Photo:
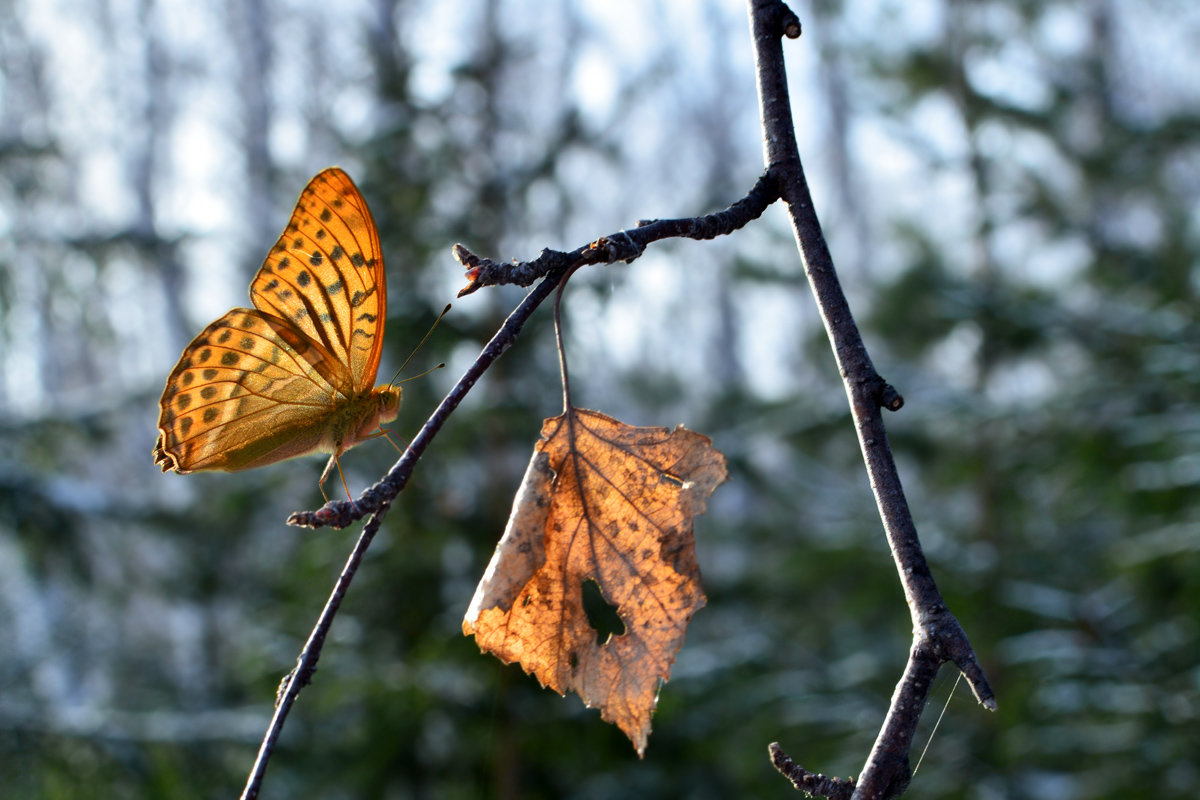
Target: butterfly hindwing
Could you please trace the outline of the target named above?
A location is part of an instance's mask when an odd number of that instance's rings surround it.
[[[276,333],[276,322],[254,309],[234,309],[205,329],[189,344],[168,380],[160,415],[159,464],[166,457],[171,463],[162,465],[184,472],[199,469],[241,469],[277,461],[314,449],[321,439],[322,421],[331,414],[335,388],[311,365],[310,359],[322,360],[321,348],[313,342],[303,343],[308,351],[304,356]],[[302,438],[289,447],[284,440]],[[313,431],[307,436],[297,436],[298,431]]]

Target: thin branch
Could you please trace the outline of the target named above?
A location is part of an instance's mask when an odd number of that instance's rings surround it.
[[[276,707],[241,796],[242,800],[252,800],[258,796],[267,765],[287,717],[301,690],[311,682],[325,639],[352,580],[387,511],[386,506],[372,516],[365,525],[339,577],[329,598],[300,655],[296,666],[284,679],[277,694]]]
[[[853,778],[848,779],[832,778],[819,773],[811,773],[793,761],[781,748],[777,742],[772,742],[768,748],[772,763],[778,771],[790,780],[795,788],[814,796],[821,796],[836,800],[850,800],[854,790],[855,783]]]
[[[897,409],[903,403],[898,393],[882,379],[873,366],[842,289],[816,214],[797,148],[787,87],[781,35],[793,35],[795,15],[779,0],[748,0],[755,51],[765,159],[768,173],[774,176],[789,212],[805,272],[812,289],[843,380],[870,483],[913,620],[914,642],[907,667],[893,697],[890,709],[852,796],[856,798],[892,798],[903,792],[909,779],[908,751],[934,677],[940,664],[951,660],[967,678],[978,700],[987,708],[996,709],[995,698],[964,632],[942,599],[926,562],[890,448],[880,409]]]
[[[511,284],[527,286],[550,271],[591,264],[631,262],[640,256],[649,244],[667,238],[713,239],[739,229],[760,216],[779,196],[775,181],[764,173],[746,196],[720,212],[693,218],[639,221],[638,227],[605,236],[568,253],[546,249],[534,260],[507,264],[478,256],[461,245],[454,245],[454,257],[467,268],[468,285],[458,293],[460,297],[486,286]]]

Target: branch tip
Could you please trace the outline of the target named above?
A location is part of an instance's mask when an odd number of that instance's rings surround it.
[[[315,511],[298,511],[293,513],[287,518],[286,523],[291,526],[313,528],[330,527],[338,529],[344,528],[364,516],[364,509],[360,509],[357,503],[352,500],[344,501],[331,501]]]
[[[904,405],[904,397],[890,384],[885,384],[882,390],[880,400],[880,404],[882,408],[895,412],[900,410]]]
[[[790,39],[796,39],[801,36],[802,28],[799,18],[785,2],[774,2],[768,12],[773,18],[773,22],[780,34]]]
[[[854,778],[843,779],[810,772],[794,762],[782,749],[778,742],[772,742],[768,748],[772,763],[778,771],[790,780],[795,788],[812,796],[821,796],[834,800],[850,800],[856,787]]]
[[[957,661],[955,664],[966,678],[978,702],[986,709],[990,711],[998,711],[998,705],[993,690],[972,652],[970,660],[961,665]]]
[[[481,259],[460,243],[455,243],[452,247],[452,255],[462,265],[468,267],[472,267],[479,264]]]

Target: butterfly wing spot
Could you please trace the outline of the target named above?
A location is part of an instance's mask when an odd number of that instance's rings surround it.
[[[311,254],[308,260],[310,264],[315,267],[320,267],[324,260],[322,255],[319,251]]]
[[[194,379],[194,374],[189,371],[183,374],[181,381],[183,386],[186,387],[190,386]]]
[[[208,368],[202,371],[202,379],[209,381],[213,380],[219,372],[213,368]]]
[[[332,220],[332,213],[327,207],[321,211],[319,217],[321,221],[327,223]]]
[[[335,245],[328,255],[330,262],[335,263],[344,257],[345,253],[341,245]]]
[[[206,400],[211,400],[218,395],[217,389],[213,386],[210,385],[203,388],[200,393],[202,398]]]
[[[296,280],[297,284],[302,288],[307,287],[311,282],[311,274],[306,270],[302,270],[297,273]]]
[[[191,403],[191,398],[190,393],[182,393],[177,396],[175,405],[181,410],[183,410],[189,407]]]
[[[211,348],[205,347],[200,352],[197,356],[197,361],[202,364],[207,362],[211,357],[212,353]]]
[[[189,416],[185,416],[180,419],[179,423],[179,427],[183,435],[186,437],[190,431],[193,425],[193,419]]]
[[[277,336],[288,345],[298,354],[302,356],[306,354],[310,347],[309,341],[296,331],[285,329],[281,329],[276,331]]]
[[[223,366],[234,366],[240,361],[240,356],[235,351],[227,351],[221,357],[220,361]]]
[[[352,265],[360,269],[366,265],[366,261],[363,255],[359,252],[355,252],[350,258]]]
[[[327,293],[332,296],[340,293],[344,287],[343,281],[339,278],[339,279],[326,286]]]
[[[214,408],[207,408],[202,415],[202,421],[207,424],[210,424],[217,419],[219,412]]]
[[[314,237],[319,241],[324,240],[327,234],[325,229],[318,229]]]

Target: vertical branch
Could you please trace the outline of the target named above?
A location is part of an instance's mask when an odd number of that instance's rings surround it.
[[[837,363],[849,401],[856,430],[873,491],[896,560],[917,568],[911,581],[905,581],[905,592],[917,626],[916,613],[922,598],[941,600],[921,551],[914,524],[905,499],[882,420],[883,405],[897,411],[903,400],[879,377],[870,358],[843,291],[819,222],[797,148],[786,80],[778,19],[791,13],[778,0],[752,0],[758,83],[767,166],[776,176],[781,197],[787,205],[800,255]]]
[[[893,695],[892,704],[852,796],[856,798],[895,798],[907,785],[909,776],[908,751],[931,684],[940,664],[951,660],[964,672],[981,704],[994,709],[995,699],[962,629],[946,607],[927,564],[900,481],[883,422],[882,409],[899,410],[904,400],[876,373],[839,282],[814,206],[798,152],[788,94],[781,37],[797,38],[801,29],[795,16],[780,0],[747,0],[754,44],[765,161],[787,206],[803,265],[842,377],[870,484],[913,622],[914,639],[907,668]]]

